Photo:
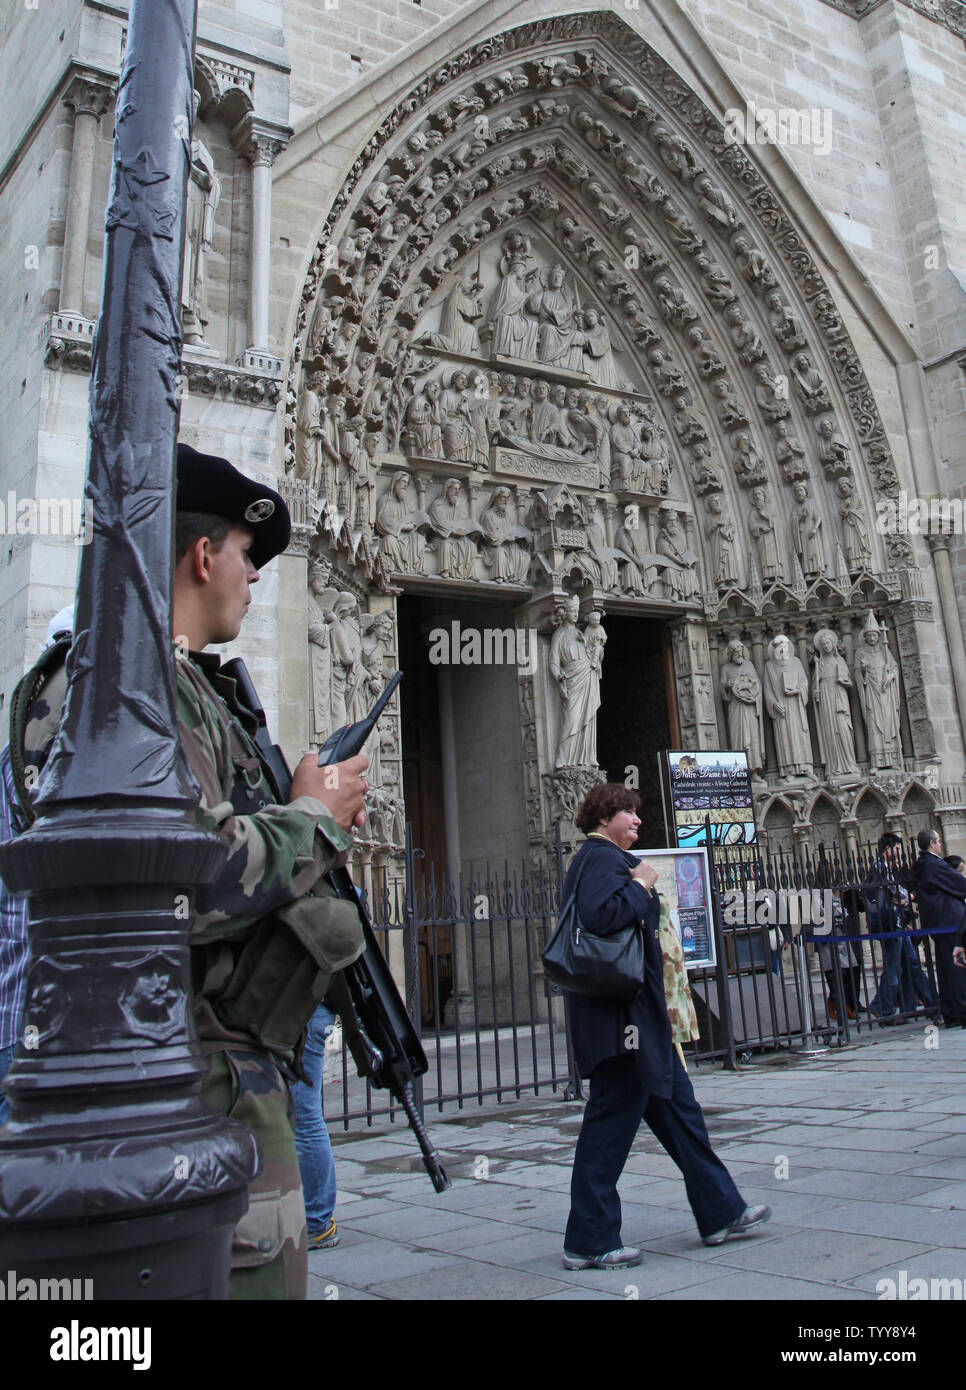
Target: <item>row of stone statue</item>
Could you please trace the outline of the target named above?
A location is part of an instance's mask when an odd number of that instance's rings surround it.
[[[787,636],[777,635],[769,644],[770,657],[761,676],[749,658],[745,645],[739,638],[729,643],[721,670],[720,691],[727,714],[730,747],[747,751],[750,769],[759,773],[765,766],[763,708],[771,720],[779,772],[781,778],[814,778],[814,770],[808,711],[811,705],[821,762],[828,779],[850,779],[858,776],[850,691],[856,694],[864,725],[871,770],[903,767],[903,755],[900,726],[900,686],[898,666],[888,647],[885,633],[870,610],[851,674],[839,650],[837,633],[825,627],[812,638],[813,658],[811,680]]]

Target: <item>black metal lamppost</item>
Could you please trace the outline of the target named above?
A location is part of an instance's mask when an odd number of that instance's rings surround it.
[[[132,0],[126,51],[117,97],[113,176],[107,218],[103,296],[92,363],[88,496],[93,508],[93,538],[82,554],[65,718],[37,789],[35,828],[0,851],[3,876],[11,890],[29,893],[31,953],[23,1036],[7,1079],[12,1120],[0,1133],[0,1268],[33,1278],[92,1278],[94,1298],[227,1297],[230,1238],[257,1162],[252,1136],[203,1107],[198,1094],[207,1066],[193,1032],[187,932],[195,888],[213,878],[225,856],[220,840],[199,830],[192,811],[198,800],[177,737],[170,614],[175,453],[180,383],[180,284],[185,195],[190,164],[196,0]]]

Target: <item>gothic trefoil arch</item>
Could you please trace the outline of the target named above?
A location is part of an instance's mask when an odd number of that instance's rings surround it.
[[[745,149],[728,141],[724,125],[659,55],[612,14],[588,13],[528,24],[480,43],[433,71],[386,117],[350,170],[325,222],[303,287],[292,360],[286,420],[286,471],[307,483],[318,510],[316,557],[328,584],[361,595],[413,589],[478,593],[481,585],[515,599],[546,635],[571,594],[589,611],[666,615],[672,621],[682,735],[694,747],[717,747],[727,734],[735,641],[764,685],[775,637],[785,636],[813,701],[832,695],[834,709],[806,714],[804,735],[784,773],[770,724],[782,717],[762,702],[760,785],[831,786],[848,815],[864,785],[891,777],[893,805],[916,776],[929,780],[935,747],[919,662],[917,624],[930,620],[909,540],[876,533],[875,502],[899,489],[883,423],[855,348],[803,237]],[[875,647],[874,669],[889,691],[869,693],[867,650]]]

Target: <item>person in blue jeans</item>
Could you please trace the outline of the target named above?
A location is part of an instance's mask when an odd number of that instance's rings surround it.
[[[925,1008],[933,1008],[933,996],[913,939],[904,934],[913,919],[909,891],[898,881],[896,856],[902,842],[897,835],[887,831],[878,841],[878,858],[874,875],[863,886],[869,932],[873,934],[898,932],[902,934],[882,940],[882,972],[876,993],[869,1003],[869,1013],[883,1020],[888,1020],[898,1012],[910,1013],[915,1011],[920,1000]]]
[[[305,1204],[309,1251],[335,1247],[339,1242],[334,1212],[337,1191],[334,1160],[322,1108],[321,1089],[326,1040],[336,1021],[336,1015],[323,1003],[318,1006],[309,1023],[302,1062],[307,1081],[295,1083],[291,1088],[296,1114],[295,1141]]]

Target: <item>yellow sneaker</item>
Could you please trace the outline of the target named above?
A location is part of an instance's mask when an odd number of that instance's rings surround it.
[[[337,1233],[336,1222],[334,1216],[328,1227],[324,1230],[314,1234],[310,1232],[308,1236],[308,1251],[313,1251],[338,1246],[340,1239]]]

